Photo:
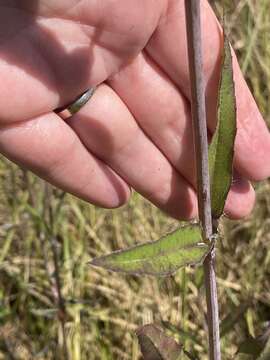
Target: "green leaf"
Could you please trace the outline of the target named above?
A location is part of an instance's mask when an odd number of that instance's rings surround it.
[[[234,144],[236,133],[236,107],[235,88],[233,79],[232,58],[230,46],[228,39],[225,36],[223,58],[218,99],[217,126],[211,143],[209,149],[209,166],[211,186],[211,196],[212,216],[216,219],[222,215],[228,193],[231,186],[234,148]]]
[[[188,224],[158,240],[133,247],[126,250],[116,251],[109,255],[94,259],[90,264],[96,266],[102,267],[112,271],[124,272],[131,274],[143,274],[164,276],[173,274],[178,268],[188,265],[194,265],[203,261],[209,250],[208,246],[202,242],[202,235],[200,226],[197,224]]]
[[[140,328],[136,331],[143,356],[144,360],[179,360],[181,356],[182,350],[182,346],[179,344],[172,338],[168,336],[155,325],[153,324],[149,324]]]

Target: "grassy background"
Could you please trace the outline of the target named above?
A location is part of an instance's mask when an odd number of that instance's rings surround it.
[[[108,273],[99,269],[90,269],[86,264],[90,258],[136,243],[157,238],[176,224],[135,193],[128,205],[118,210],[110,211],[98,209],[50,187],[31,174],[2,159],[0,165],[0,359],[61,359],[65,357],[65,346],[71,360],[88,359],[107,360],[112,359],[135,360],[140,358],[137,342],[133,333],[137,326],[153,320],[158,323],[169,321],[178,328],[175,335],[200,359],[207,359],[207,347],[205,305],[202,273],[200,269],[181,270],[175,277],[159,280],[148,278],[141,279]],[[258,336],[264,332],[270,319],[270,180],[257,185],[257,205],[251,217],[241,222],[223,222],[223,241],[218,243],[217,265],[222,336],[223,359],[234,359],[239,344],[250,336]],[[226,25],[249,84],[268,123],[270,116],[270,4],[268,0],[242,0],[229,2],[231,8]],[[221,13],[221,1],[214,1],[217,13]],[[57,284],[60,280],[61,284],[60,300]]]

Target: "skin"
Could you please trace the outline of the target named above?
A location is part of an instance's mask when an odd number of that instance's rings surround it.
[[[133,188],[165,212],[178,219],[190,219],[197,215],[193,145],[189,96],[189,84],[183,0],[39,0],[0,0],[0,150],[2,154],[21,166],[29,169],[56,186],[96,205],[109,208],[117,207],[127,202]],[[270,135],[234,58],[234,74],[236,87],[238,132],[235,147],[235,178],[227,200],[225,213],[232,218],[241,218],[249,214],[253,208],[255,196],[249,181],[266,179],[270,174]],[[207,93],[208,132],[213,132],[215,127],[216,95],[218,87],[222,38],[220,27],[207,1],[202,1],[202,16],[204,59],[204,69]],[[75,115],[65,122],[53,111],[70,103],[87,88],[100,84],[91,100]]]

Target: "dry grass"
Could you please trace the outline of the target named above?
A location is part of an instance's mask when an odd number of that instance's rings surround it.
[[[65,331],[69,355],[71,360],[88,359],[107,360],[111,359],[136,360],[140,358],[138,347],[133,331],[137,326],[150,321],[169,321],[177,327],[182,327],[177,331],[181,341],[201,359],[207,359],[207,347],[204,294],[201,269],[180,271],[175,277],[159,280],[123,276],[96,269],[90,269],[86,264],[90,258],[134,243],[156,238],[176,224],[165,216],[135,193],[129,205],[115,211],[101,210],[80,201],[69,195],[63,197],[60,191],[50,189],[40,180],[4,160],[0,164],[1,193],[0,224],[0,359],[63,359],[63,340],[61,328],[61,319],[65,319]],[[266,322],[270,320],[270,250],[270,181],[257,185],[257,206],[251,217],[241,222],[223,222],[224,237],[218,246],[218,269],[219,297],[222,322],[222,350],[224,359],[234,359],[238,345],[248,336],[257,336],[264,331]],[[269,122],[270,84],[270,1],[239,0],[228,19],[230,37],[235,47],[249,83],[265,116]],[[53,249],[57,255],[66,314],[59,310]],[[221,1],[215,1],[219,12]]]

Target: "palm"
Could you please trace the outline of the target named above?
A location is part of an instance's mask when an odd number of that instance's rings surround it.
[[[131,5],[132,1],[118,1],[116,6],[107,1],[92,5],[85,1],[48,1],[27,1],[22,4],[11,8],[6,5],[6,1],[1,7],[1,21],[0,36],[2,40],[0,62],[1,78],[6,81],[19,97],[16,105],[16,97],[11,99],[9,93],[1,97],[0,113],[2,118],[26,119],[44,112],[49,111],[70,101],[84,90],[92,83],[100,83],[104,81],[139,53],[151,34],[155,25],[155,16],[150,13],[151,8],[149,0],[145,6],[143,0],[134,17],[134,9]],[[106,7],[113,9],[113,13],[109,9],[111,16],[107,17],[102,16],[101,12],[106,14]],[[145,16],[149,18],[149,14],[154,19],[145,25]],[[124,21],[117,21],[121,16]],[[12,108],[12,115],[8,110]]]
[[[115,207],[127,201],[132,187],[160,208],[177,218],[188,218],[196,216],[195,172],[190,109],[189,76],[185,35],[185,16],[183,0],[25,0],[0,0],[0,151],[10,159],[31,170],[55,185],[92,203],[107,207]],[[231,217],[239,218],[250,212],[254,201],[254,193],[248,181],[262,179],[269,175],[270,137],[235,61],[235,74],[238,114],[238,132],[235,151],[235,167],[243,179],[235,183],[226,206],[226,211]],[[202,21],[204,33],[204,58],[209,132],[213,131],[215,126],[216,93],[218,88],[221,41],[220,29],[207,1],[202,0]],[[65,123],[53,110],[70,103],[87,88],[101,83],[92,99],[79,112]]]

